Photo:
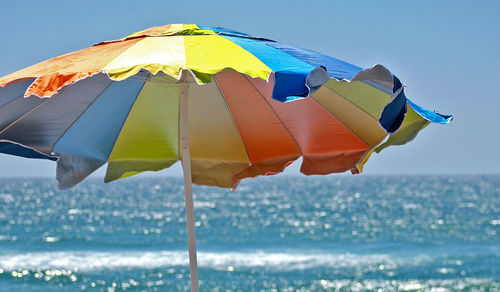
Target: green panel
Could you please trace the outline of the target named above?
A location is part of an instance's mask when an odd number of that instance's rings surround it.
[[[108,166],[105,178],[105,182],[109,182],[115,180],[132,176],[140,173],[146,171],[158,171],[169,167],[177,162],[177,158],[174,160],[132,160],[114,161],[109,163]]]
[[[378,120],[384,108],[390,100],[391,96],[390,95],[375,88],[360,81],[344,82],[346,81],[337,81],[333,79],[324,85],[337,93],[361,109],[369,114],[374,118]]]
[[[386,142],[385,142],[374,150],[378,153],[384,149],[392,145],[401,145],[405,144],[409,142],[415,138],[419,131],[426,127],[430,122],[422,117],[417,113],[408,105],[407,108],[407,114],[406,114],[402,124],[398,130],[392,134],[390,136]]]
[[[178,125],[179,106],[178,89],[174,79],[168,78],[164,76],[155,76],[148,81],[140,93],[122,129],[109,158],[106,181],[117,179],[125,174],[149,170],[159,170],[168,167],[177,161],[179,156]]]

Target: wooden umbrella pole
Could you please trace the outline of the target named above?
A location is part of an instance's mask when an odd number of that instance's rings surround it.
[[[188,118],[188,94],[189,84],[181,81],[179,85],[180,110],[179,115],[180,127],[182,164],[183,168],[184,180],[185,204],[186,214],[186,220],[188,236],[188,243],[189,255],[190,269],[191,291],[195,292],[199,291],[198,275],[197,258],[196,245],[193,202],[192,189],[192,182],[190,158]]]

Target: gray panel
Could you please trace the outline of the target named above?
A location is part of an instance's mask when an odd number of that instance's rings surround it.
[[[24,94],[26,90],[33,81],[35,79],[31,79],[29,80],[17,82],[11,85],[4,87],[0,87],[0,107],[10,102],[15,99],[15,98],[24,96]]]
[[[7,127],[28,113],[41,103],[47,100],[42,100],[41,98],[34,96],[27,98],[20,96],[0,108],[0,133]]]
[[[59,138],[80,116],[88,107],[112,82],[105,74],[101,73],[82,80],[65,88],[60,92],[45,101],[31,113],[27,115],[2,132],[0,132],[0,139],[10,140],[36,149],[39,151],[50,154],[53,146]]]

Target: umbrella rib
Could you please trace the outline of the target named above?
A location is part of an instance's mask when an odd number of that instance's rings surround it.
[[[243,140],[239,129],[237,125],[232,112],[222,91],[218,82],[216,78],[214,78],[215,83],[218,90],[221,95],[223,100],[224,100],[226,107],[231,117],[231,119],[235,128],[237,131],[239,137],[244,149],[245,153],[250,165],[252,164],[247,151],[245,144]]]
[[[377,119],[371,115],[368,111],[363,108],[359,106],[355,103],[337,91],[331,88],[326,86],[327,89],[328,90],[329,90],[341,97],[347,102],[348,102],[357,108],[373,118],[374,120],[378,121],[378,119]],[[367,83],[363,82],[365,81],[359,81],[383,93],[387,93],[383,91],[382,90],[372,86]],[[390,100],[389,100],[386,105],[391,102],[390,101]],[[391,97],[392,99],[392,95],[390,93]],[[325,86],[321,86],[324,87],[325,87]],[[385,109],[385,106],[384,107]]]
[[[29,115],[33,112],[50,99],[51,98],[44,98],[40,97],[39,98],[44,100],[38,105],[31,110],[20,117],[10,124],[0,131],[0,135],[4,133],[7,129],[11,127],[15,124]],[[57,93],[60,93],[66,90],[70,87],[64,87]]]
[[[1,106],[0,107],[1,108],[8,105],[24,95],[24,93],[21,93],[21,94],[8,102]],[[11,124],[10,124],[0,131],[0,134],[6,129],[11,126],[11,125],[17,121],[17,120],[15,121]]]
[[[55,146],[60,140],[69,130],[83,115],[102,95],[113,83],[113,81],[111,81],[99,94],[93,101],[86,106],[86,107],[70,125],[70,126],[66,128],[62,134],[58,137],[54,143],[51,148],[51,152],[53,152]]]
[[[313,98],[314,97],[309,97],[311,100],[319,106],[331,116],[337,120],[340,123],[348,130],[367,146],[370,147],[364,139],[363,139],[349,127],[342,121],[329,111],[320,103]]]
[[[110,152],[109,151],[108,158],[106,159],[106,163],[113,151],[117,141],[121,134],[123,130],[124,126],[127,121],[127,120],[139,97],[139,96],[147,82],[145,81],[142,86],[140,90],[139,90],[135,99],[126,116],[118,134],[114,140],[113,145]]]
[[[286,126],[279,116],[275,110],[269,102],[263,95],[254,85],[248,78],[251,78],[246,75],[244,76],[248,83],[251,85],[268,105],[279,121],[288,133],[289,135],[296,145],[298,150],[299,150],[301,156],[303,156],[303,153],[298,143],[295,138],[290,131]]]
[[[115,56],[108,62],[101,67],[101,71],[107,72],[104,70],[103,69],[105,68],[110,64],[114,62],[117,59],[123,55],[132,48],[139,44],[142,40],[141,40],[136,41],[136,42],[129,46],[117,55]],[[124,41],[126,41],[125,39]]]
[[[4,104],[0,106],[0,108],[1,108],[13,102],[18,99],[18,98],[23,96],[24,94],[25,93],[21,93],[21,94],[17,96],[11,100]]]
[[[37,109],[46,102],[49,100],[47,99],[43,101],[38,105],[20,117],[10,124],[0,131],[0,135],[4,133],[4,132],[15,124],[29,115]]]

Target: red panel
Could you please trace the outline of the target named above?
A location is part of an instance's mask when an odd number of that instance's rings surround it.
[[[252,165],[237,175],[238,178],[253,176],[274,172],[282,171],[288,162],[295,160],[300,156],[300,152],[296,144],[290,134],[280,121],[267,101],[244,75],[231,71],[226,70],[215,75],[215,78],[225,98],[230,109]]]
[[[339,121],[311,98],[307,98],[286,103],[282,103],[272,99],[272,84],[256,79],[250,79],[251,83],[259,90],[269,103],[293,136],[300,148],[304,158],[301,170],[304,174],[325,174],[333,172],[341,172],[353,169],[363,154],[369,147]]]

